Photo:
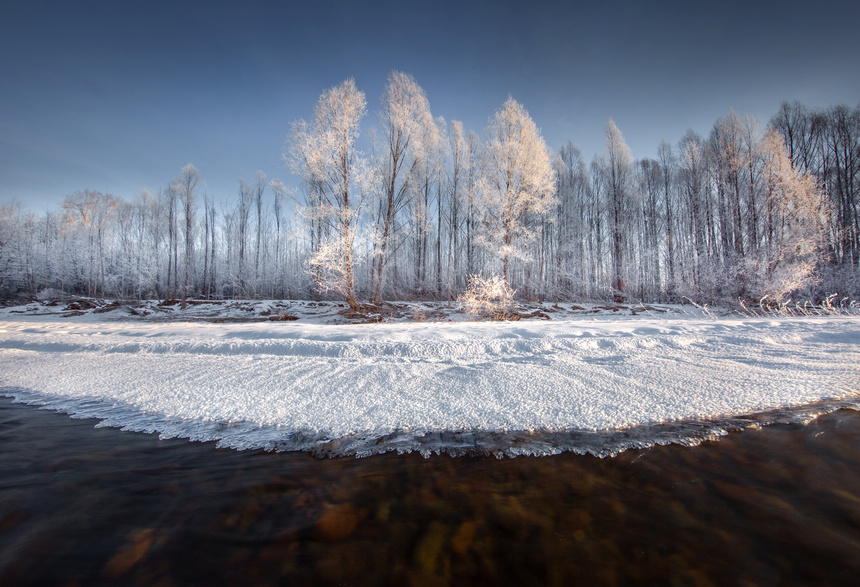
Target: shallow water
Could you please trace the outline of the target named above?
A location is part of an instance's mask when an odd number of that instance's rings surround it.
[[[161,441],[155,436],[94,427],[94,420],[80,420],[0,398],[0,585],[57,584],[187,585],[192,584],[555,585],[672,584],[855,584],[860,567],[860,413],[843,409],[804,425],[776,425],[734,434],[694,448],[671,446],[632,451],[604,460],[567,453],[552,457],[507,459],[389,454],[361,459],[318,459],[303,453],[240,452],[182,440]]]

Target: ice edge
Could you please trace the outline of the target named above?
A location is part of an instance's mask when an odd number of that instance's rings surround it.
[[[132,432],[157,433],[161,439],[184,438],[192,441],[215,442],[217,447],[244,450],[260,449],[272,452],[303,451],[318,457],[364,457],[391,452],[402,454],[417,452],[429,459],[430,455],[511,457],[522,456],[545,456],[569,452],[601,458],[614,457],[627,450],[674,444],[690,447],[718,439],[732,432],[778,424],[807,424],[821,416],[842,409],[860,410],[860,394],[825,399],[804,405],[785,407],[747,414],[708,418],[646,423],[620,429],[600,430],[454,430],[403,429],[386,432],[364,432],[335,437],[324,433],[284,429],[279,426],[262,426],[248,422],[234,422],[173,419],[154,412],[146,412],[119,402],[110,402],[99,399],[48,395],[34,390],[16,387],[2,387],[0,396],[11,398],[15,402],[64,413],[75,419],[98,419],[97,427],[110,427]]]

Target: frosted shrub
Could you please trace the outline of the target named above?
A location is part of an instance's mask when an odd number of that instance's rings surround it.
[[[486,278],[479,275],[471,275],[468,279],[467,289],[459,299],[468,313],[479,317],[500,320],[505,320],[512,316],[515,305],[514,296],[516,292],[512,290],[505,279],[497,274]]]

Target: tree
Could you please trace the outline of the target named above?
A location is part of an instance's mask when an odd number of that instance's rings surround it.
[[[705,281],[704,274],[710,269],[711,247],[713,240],[711,236],[712,226],[709,200],[707,196],[707,181],[708,171],[702,138],[690,129],[679,142],[679,151],[678,182],[683,198],[683,205],[685,214],[683,232],[685,236],[689,235],[688,242],[684,242],[686,274],[682,277],[689,289],[686,294],[699,296]]]
[[[417,163],[415,156],[419,133],[425,117],[429,112],[429,105],[425,94],[410,75],[395,71],[389,77],[382,99],[382,110],[380,124],[384,142],[383,153],[377,162],[377,168],[383,182],[379,239],[375,262],[375,280],[374,303],[378,305],[382,302],[383,278],[391,229],[396,215],[409,202],[410,183],[414,175]]]
[[[190,163],[182,168],[180,175],[175,181],[175,190],[183,204],[185,225],[185,240],[184,273],[183,285],[181,295],[181,306],[183,310],[186,306],[188,292],[191,287],[191,274],[193,259],[193,234],[196,198],[194,192],[200,178],[197,168]]]
[[[274,259],[276,272],[276,281],[281,279],[282,275],[281,254],[281,237],[283,217],[283,201],[287,193],[287,188],[280,180],[275,179],[270,182],[274,192],[273,208],[275,223],[275,244]],[[273,297],[275,296],[273,287]],[[280,290],[283,291],[283,285]]]
[[[359,135],[360,123],[366,111],[365,94],[357,89],[354,80],[348,79],[339,85],[322,93],[314,109],[314,116],[310,123],[303,120],[296,121],[292,127],[290,152],[284,155],[293,172],[302,177],[306,184],[318,190],[320,198],[316,210],[310,210],[311,217],[324,223],[331,231],[330,235],[310,259],[310,268],[320,268],[323,288],[337,290],[345,299],[351,308],[356,309],[353,249],[358,225],[358,217],[363,201],[363,193],[361,189],[355,143]]]
[[[410,200],[411,208],[411,219],[414,239],[415,269],[415,288],[418,293],[426,294],[428,290],[428,273],[429,239],[432,228],[431,209],[432,195],[438,189],[441,178],[440,156],[443,140],[440,126],[428,110],[423,113],[419,130],[416,136],[416,159],[414,171],[413,194]]]
[[[551,155],[538,129],[522,105],[509,97],[488,123],[483,152],[483,175],[480,181],[480,191],[485,226],[484,245],[499,251],[503,268],[502,274],[505,281],[511,283],[509,266],[511,259],[519,256],[521,252],[518,246],[536,236],[536,227],[524,221],[528,215],[539,215],[548,212],[554,203],[555,179],[551,163]]]
[[[609,215],[609,228],[612,247],[612,273],[616,297],[624,295],[624,242],[627,235],[627,226],[633,215],[633,179],[634,161],[620,131],[611,118],[606,127],[606,151],[599,164],[606,195]]]
[[[822,221],[830,215],[821,195],[817,180],[812,176],[801,172],[793,167],[786,147],[777,131],[771,130],[765,134],[759,147],[763,160],[763,173],[768,199],[777,218],[768,242],[766,262],[761,264],[759,289],[755,294],[768,296],[779,304],[786,296],[811,282],[815,269],[822,259],[825,232]]]
[[[468,146],[462,123],[458,121],[452,121],[450,137],[451,157],[451,166],[449,178],[450,193],[449,200],[449,235],[447,255],[447,273],[446,277],[447,295],[448,300],[452,300],[452,287],[456,288],[460,266],[459,259],[460,212],[461,202],[464,198],[461,187],[463,180],[465,161],[468,155]]]
[[[676,183],[675,178],[676,165],[677,163],[670,144],[662,140],[658,150],[658,155],[661,174],[661,190],[663,194],[663,203],[665,212],[666,248],[666,263],[668,270],[666,292],[669,300],[673,300],[675,292],[675,230],[673,218],[673,212],[675,205],[673,195],[675,191],[674,187]]]
[[[66,225],[81,232],[85,240],[86,254],[84,262],[86,269],[86,292],[88,296],[96,296],[100,285],[103,296],[105,292],[105,277],[104,252],[105,235],[108,221],[117,205],[117,200],[112,195],[90,190],[86,190],[67,197],[63,203]]]
[[[259,169],[256,173],[254,188],[254,199],[256,210],[256,235],[255,258],[255,274],[254,293],[255,297],[259,293],[260,281],[260,256],[262,241],[262,198],[266,183],[266,174]]]

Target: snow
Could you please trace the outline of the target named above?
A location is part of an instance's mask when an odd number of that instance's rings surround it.
[[[546,454],[569,450],[606,456],[627,448],[672,442],[692,445],[732,429],[818,414],[841,407],[860,407],[860,316],[770,318],[730,316],[717,319],[680,313],[633,315],[560,313],[551,319],[500,323],[466,321],[329,324],[335,313],[311,314],[311,306],[292,305],[299,321],[222,323],[130,320],[118,311],[67,318],[37,314],[36,309],[0,311],[0,394],[74,415],[101,419],[101,425],[199,440],[216,440],[223,446],[241,449],[308,450],[323,454],[365,455],[393,450],[449,453]]]

